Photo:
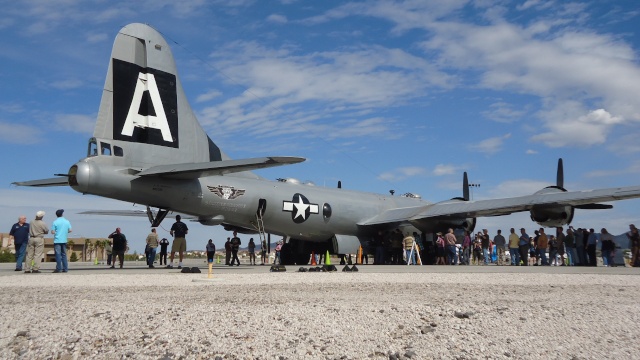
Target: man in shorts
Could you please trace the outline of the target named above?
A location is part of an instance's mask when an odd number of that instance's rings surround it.
[[[178,269],[182,269],[182,264],[184,252],[186,252],[186,239],[185,237],[188,232],[188,227],[181,220],[181,216],[176,214],[176,222],[172,226],[170,232],[171,235],[175,237],[172,245],[172,249],[170,257],[171,263],[166,268],[173,268],[173,264],[175,252],[179,252],[179,260]]]

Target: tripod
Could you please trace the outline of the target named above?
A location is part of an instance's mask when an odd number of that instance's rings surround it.
[[[413,257],[414,251],[417,256],[417,264],[423,265],[422,264],[422,263],[419,250],[420,250],[415,240],[414,239],[409,256],[407,259],[407,266],[411,264]]]

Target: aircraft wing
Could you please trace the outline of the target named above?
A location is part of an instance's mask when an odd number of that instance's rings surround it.
[[[531,210],[535,206],[572,206],[577,207],[590,205],[595,203],[635,198],[640,197],[640,186],[613,188],[579,191],[558,192],[542,194],[536,194],[511,198],[470,201],[453,201],[414,207],[391,209],[358,224],[363,226],[405,221],[417,220],[441,217],[482,217],[506,215],[513,213]]]
[[[97,215],[116,216],[139,217],[148,217],[147,211],[139,209],[140,210],[90,210],[79,212],[79,214],[86,215]],[[183,220],[195,221],[199,221],[200,219],[199,217],[182,213],[174,212],[170,212],[173,216],[177,215],[181,215]]]
[[[17,182],[13,182],[12,184],[18,186],[43,187],[60,186],[67,186],[69,183],[68,177],[57,177],[53,178]]]
[[[253,170],[277,166],[299,163],[305,161],[305,158],[297,157],[263,157],[259,158],[254,158],[234,160],[227,160],[199,163],[186,163],[154,166],[144,170],[137,174],[139,176],[156,176],[175,179],[194,179],[198,178]]]

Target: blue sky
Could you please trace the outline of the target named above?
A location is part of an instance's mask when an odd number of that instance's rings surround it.
[[[37,210],[44,209],[50,222],[56,208],[65,208],[77,234],[87,237],[105,236],[119,224],[139,252],[148,229],[146,219],[99,217],[76,214],[87,209],[131,209],[131,204],[82,195],[65,188],[33,189],[11,187],[13,181],[45,178],[64,172],[87,153],[87,141],[92,133],[114,38],[121,27],[132,22],[149,23],[166,36],[172,48],[183,86],[193,108],[211,138],[233,158],[282,155],[307,157],[306,163],[257,172],[267,178],[292,177],[331,187],[341,180],[345,188],[381,193],[394,189],[398,195],[409,191],[435,202],[461,195],[462,171],[468,171],[470,182],[481,184],[472,192],[475,199],[526,195],[554,183],[557,158],[565,159],[565,188],[577,190],[638,184],[640,141],[640,64],[638,59],[640,11],[635,1],[429,1],[203,1],[90,1],[70,0],[49,2],[35,1],[3,1],[0,23],[0,123],[0,220],[7,232],[22,212],[30,219]],[[613,211],[576,211],[574,226],[605,227],[617,235],[638,221],[640,200],[617,202]],[[526,214],[478,220],[478,229],[536,228]],[[189,248],[203,248],[208,237],[220,244],[228,234],[223,230],[192,223]]]

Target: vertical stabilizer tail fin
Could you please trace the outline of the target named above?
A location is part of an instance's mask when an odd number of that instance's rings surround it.
[[[119,31],[114,43],[95,129],[94,136],[100,142],[110,142],[123,149],[123,157],[127,166],[144,168],[155,165],[182,163],[217,161],[229,159],[210,139],[197,120],[185,96],[170,47],[161,34],[148,25],[134,23],[126,26]]]

